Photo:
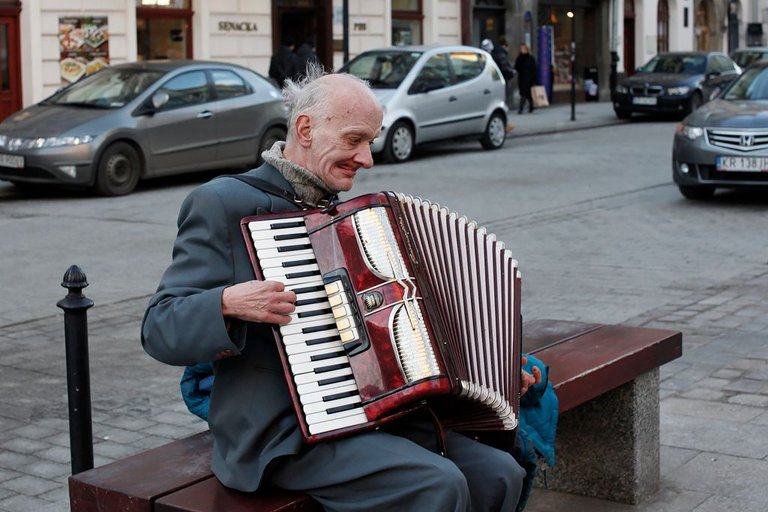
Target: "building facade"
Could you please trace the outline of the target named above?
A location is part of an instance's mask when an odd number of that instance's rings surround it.
[[[106,65],[153,59],[208,59],[239,63],[266,75],[272,53],[285,38],[313,42],[321,62],[329,68],[338,68],[345,60],[365,50],[390,45],[436,43],[479,45],[482,39],[508,38],[510,58],[514,59],[522,42],[529,45],[540,66],[540,83],[549,86],[553,102],[565,101],[573,79],[580,93],[590,79],[602,99],[608,98],[610,72],[630,74],[659,50],[722,50],[765,43],[762,30],[768,19],[768,5],[765,0],[351,0],[121,0],[0,0],[0,118],[41,100],[58,89]]]

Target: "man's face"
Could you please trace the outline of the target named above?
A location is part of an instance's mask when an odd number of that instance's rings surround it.
[[[331,189],[338,192],[350,190],[357,172],[360,168],[370,168],[374,164],[369,144],[379,135],[382,119],[382,112],[378,103],[372,95],[339,97],[331,102],[325,114],[312,119],[312,139],[308,157],[308,168],[318,176]]]

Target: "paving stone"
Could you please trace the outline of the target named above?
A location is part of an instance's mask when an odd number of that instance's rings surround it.
[[[660,406],[662,414],[679,415],[690,416],[705,419],[715,419],[720,420],[724,418],[737,422],[748,422],[760,415],[762,411],[753,407],[747,407],[736,403],[732,404],[715,402],[703,400],[688,399],[673,397],[662,402]]]
[[[768,427],[720,419],[700,418],[668,413],[661,416],[661,443],[665,445],[753,459],[762,459],[768,456],[768,444],[764,442],[768,437]]]
[[[731,403],[764,408],[768,405],[768,396],[764,395],[744,394],[738,394],[728,398],[728,402]]]
[[[724,499],[739,499],[750,503],[759,502],[765,505],[768,501],[768,488],[765,484],[765,476],[768,472],[768,461],[755,459],[703,452],[668,476],[668,480],[685,489],[702,492],[707,492]]]
[[[49,479],[26,475],[23,475],[15,479],[9,480],[3,483],[3,488],[11,489],[23,494],[30,496],[34,496],[52,490],[60,485]]]

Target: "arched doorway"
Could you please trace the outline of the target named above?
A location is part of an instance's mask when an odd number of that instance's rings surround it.
[[[329,69],[333,69],[333,59],[332,2],[324,2],[316,0],[272,0],[272,26],[273,36],[272,46],[273,54],[288,35],[298,46],[307,40],[314,43],[317,56],[322,64]]]
[[[700,0],[696,6],[694,31],[696,51],[712,51],[718,49],[717,38],[717,32],[715,10],[712,0]]]
[[[635,9],[634,0],[624,0],[624,21],[623,40],[624,44],[623,48],[624,68],[626,76],[634,74],[636,68],[635,59]]]
[[[657,8],[657,52],[669,52],[669,8],[667,0],[659,0]]]

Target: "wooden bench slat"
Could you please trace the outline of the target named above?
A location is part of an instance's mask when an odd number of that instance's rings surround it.
[[[261,490],[257,493],[244,493],[224,487],[214,476],[190,487],[175,492],[156,501],[154,512],[210,512],[214,511],[239,512],[323,512],[322,507],[315,501],[307,495],[288,491],[281,491]]]
[[[185,488],[211,476],[210,462],[212,451],[212,435],[206,431],[115,462],[86,471],[70,477],[69,482],[70,506],[72,511],[83,512],[106,512],[110,511],[131,512],[150,512],[154,499],[179,489]]]
[[[557,392],[561,413],[569,410],[627,382],[682,355],[682,334],[678,331],[610,325],[604,325],[571,339],[566,343],[557,343],[530,351],[549,366],[549,376]]]

